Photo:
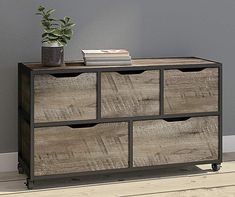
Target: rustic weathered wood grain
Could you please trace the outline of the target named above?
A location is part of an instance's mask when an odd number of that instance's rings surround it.
[[[120,123],[109,123],[99,124],[93,127],[81,128],[72,128],[64,126],[60,127],[38,128],[35,129],[35,142],[34,173],[36,176],[68,173],[100,170],[124,168],[128,167],[128,123],[124,122]]]
[[[153,66],[172,65],[186,65],[195,64],[193,65],[200,64],[215,64],[215,62],[211,61],[204,60],[199,58],[150,58],[148,59],[133,59],[132,62],[132,66]],[[85,66],[83,62],[84,61],[78,61],[76,62],[70,62],[66,63],[66,66],[58,67],[45,67],[38,63],[30,64],[26,64],[27,67],[33,70],[56,70],[71,69],[98,68],[117,67],[126,67],[126,65],[124,66]]]
[[[191,118],[185,121],[169,122],[162,120],[136,121],[133,125],[133,162],[135,167],[142,166],[147,166],[168,164],[190,162],[197,161],[214,160],[218,159],[218,117],[214,116],[209,117],[201,117]]]
[[[20,119],[21,123],[20,121],[21,125],[20,123],[21,129],[20,127],[21,135],[21,140],[20,138],[21,143],[19,144],[22,146],[18,148],[21,150],[21,156],[24,161],[29,165],[30,163],[30,125],[22,118]]]
[[[166,70],[164,73],[164,110],[165,114],[187,113],[200,112],[218,111],[218,68],[207,68],[199,72],[182,72],[178,70]]]
[[[34,105],[35,109],[34,119],[36,123],[41,122],[51,122],[58,121],[75,120],[96,119],[96,73],[83,73],[78,76],[74,77],[57,78],[53,76],[49,75],[36,75],[34,83],[35,95]]]
[[[159,115],[159,70],[152,70],[150,71],[146,71],[140,74],[133,74],[123,75],[116,72],[107,72],[101,73],[101,117],[105,118],[116,117],[132,116],[149,115]]]

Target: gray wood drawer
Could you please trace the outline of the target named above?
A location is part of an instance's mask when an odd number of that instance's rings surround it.
[[[192,113],[197,112],[209,112],[218,111],[218,79],[218,68],[206,68],[202,70],[193,69],[187,68],[189,69],[185,69],[179,70],[180,69],[170,70],[164,70],[164,113],[167,114]]]
[[[133,116],[159,115],[159,70],[154,70],[140,71],[136,71],[110,72],[105,72],[101,73],[101,117],[104,118],[124,117]]]
[[[124,168],[128,168],[128,123],[124,122],[120,123],[106,123],[94,125],[87,125],[86,127],[76,128],[72,128],[67,126],[40,128],[35,128],[34,151],[34,176],[60,174],[90,171]]]
[[[218,116],[210,116],[208,117],[196,117],[188,119],[176,120],[159,120],[137,121],[133,122],[133,165],[134,167],[158,165],[180,163],[194,162],[199,161],[214,160],[218,159]]]
[[[96,73],[79,73],[72,76],[67,76],[72,74],[52,75],[46,74],[40,75],[36,75],[34,81],[34,119],[35,123],[46,122],[52,122],[74,120],[96,119]]]

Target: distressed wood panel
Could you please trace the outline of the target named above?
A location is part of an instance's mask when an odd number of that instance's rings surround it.
[[[167,122],[164,120],[136,121],[133,125],[133,162],[135,167],[142,166],[162,165],[165,164],[180,163],[198,161],[214,160],[218,159],[218,117],[201,117],[191,118],[185,121]]]
[[[178,70],[166,70],[164,73],[164,114],[190,113],[197,112],[201,112],[218,111],[218,68],[207,68],[199,72],[182,72]]]
[[[34,172],[36,176],[68,173],[101,170],[123,168],[128,167],[128,123],[124,122],[120,123],[109,123],[99,124],[93,127],[81,128],[72,128],[65,126],[60,127],[38,128],[35,129],[35,152],[34,163],[35,167]]]
[[[211,61],[204,60],[199,58],[185,58],[181,57],[183,58],[152,58],[146,59],[132,59],[132,66],[130,67],[137,66],[135,67],[142,66],[154,66],[173,65],[186,65],[195,64],[193,65],[199,64],[197,65],[206,64],[215,64],[215,62]],[[26,64],[27,67],[31,69],[36,71],[41,70],[55,70],[74,69],[81,69],[88,68],[86,69],[93,68],[98,68],[117,67],[127,67],[126,65],[124,66],[85,66],[83,62],[84,61],[78,61],[76,62],[67,62],[65,68],[64,66],[60,67],[46,67],[38,63],[30,64]]]
[[[140,74],[128,74],[123,75],[116,72],[107,72],[101,73],[101,117],[105,118],[116,117],[148,115],[159,115],[159,70],[151,70],[150,71],[146,71]]]
[[[35,110],[34,119],[36,123],[41,122],[68,121],[66,120],[75,120],[96,119],[96,73],[83,73],[76,77],[57,78],[53,76],[49,75],[35,75],[35,99],[34,104]]]

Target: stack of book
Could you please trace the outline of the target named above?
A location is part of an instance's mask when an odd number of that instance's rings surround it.
[[[116,65],[130,65],[131,63],[131,57],[128,51],[124,49],[117,49],[119,50],[114,49],[111,49],[107,50],[82,50],[83,57],[84,59],[85,65],[89,66],[100,65],[105,65],[109,66]]]

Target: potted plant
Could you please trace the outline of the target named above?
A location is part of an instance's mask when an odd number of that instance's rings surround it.
[[[73,33],[73,30],[72,30],[75,25],[76,24],[71,21],[70,17],[65,16],[63,19],[56,19],[52,17],[52,13],[53,14],[55,10],[53,9],[48,9],[48,10],[44,7],[39,5],[38,12],[35,14],[43,16],[42,17],[41,23],[43,30],[42,39],[41,60],[43,65],[48,66],[60,66],[64,65],[64,47],[71,38]]]

